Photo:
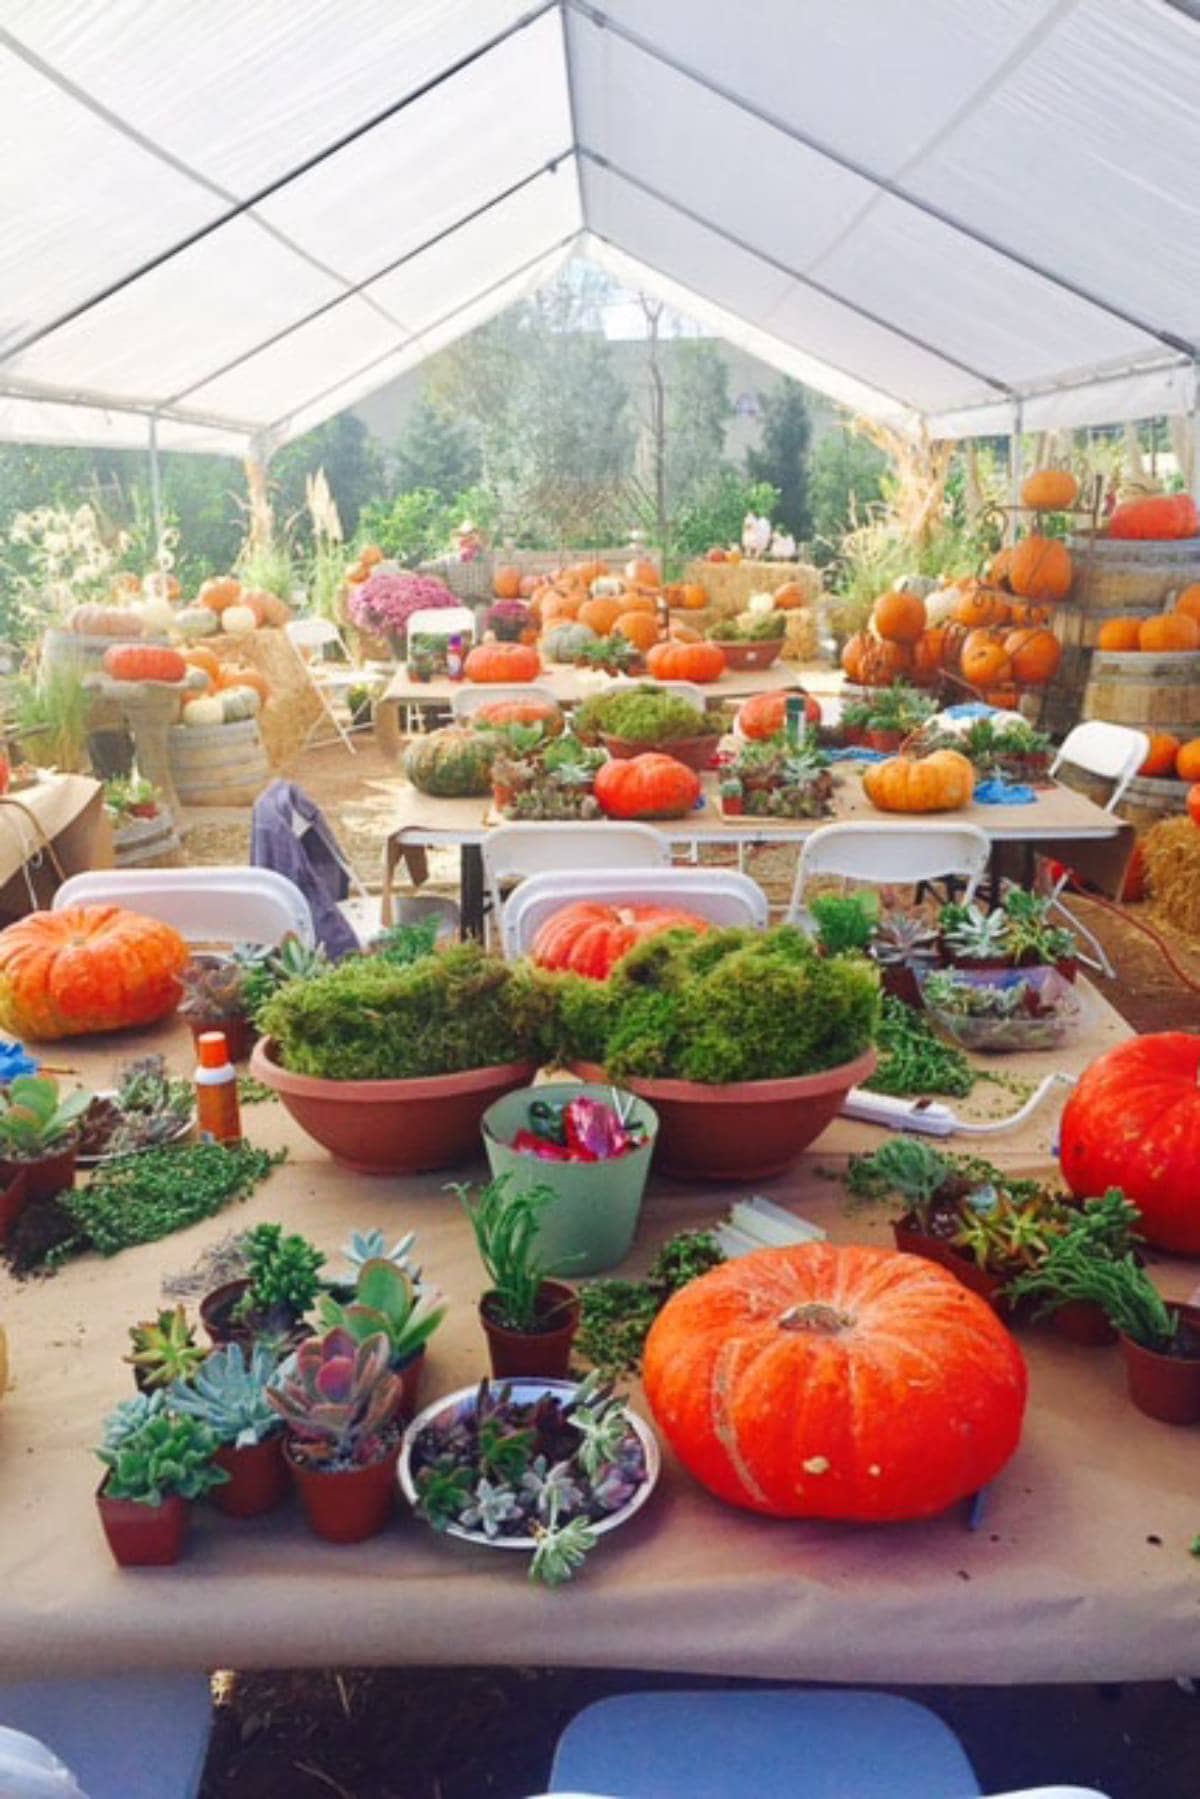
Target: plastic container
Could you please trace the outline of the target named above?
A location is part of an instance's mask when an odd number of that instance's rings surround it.
[[[1060,1044],[1080,1017],[1082,1008],[1072,983],[1052,966],[977,971],[960,967],[952,970],[922,970],[917,975],[927,1014],[941,1031],[964,1049],[988,1053],[1047,1050]],[[1007,1016],[965,1015],[940,1006],[929,999],[928,984],[933,975],[951,972],[956,985],[983,991],[991,990],[1010,991],[1020,985],[1036,996],[1042,1009],[1037,1015],[1024,1008]]]
[[[645,1142],[624,1155],[592,1163],[553,1162],[509,1147],[517,1132],[527,1126],[530,1098],[559,1104],[581,1096],[613,1105],[614,1087],[593,1083],[563,1082],[522,1089],[495,1102],[484,1115],[481,1127],[492,1176],[510,1175],[512,1188],[519,1192],[541,1184],[553,1189],[557,1200],[544,1211],[536,1242],[536,1253],[548,1272],[574,1278],[610,1270],[622,1262],[633,1244],[658,1130],[658,1114],[645,1100],[620,1092],[621,1109],[645,1130]]]
[[[242,1136],[236,1070],[231,1059],[225,1035],[222,1031],[205,1031],[195,1037],[199,1061],[194,1076],[196,1089],[198,1129],[202,1139],[226,1144],[239,1142]]]

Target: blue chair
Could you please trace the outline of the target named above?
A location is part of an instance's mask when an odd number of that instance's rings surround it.
[[[79,1784],[34,1764],[26,1769],[22,1758],[33,1752],[16,1741],[0,1739],[0,1794],[73,1797],[78,1792],[90,1799],[196,1799],[209,1741],[212,1703],[208,1677],[200,1673],[174,1674],[133,1674],[0,1685],[0,1726],[20,1732],[49,1748]]]

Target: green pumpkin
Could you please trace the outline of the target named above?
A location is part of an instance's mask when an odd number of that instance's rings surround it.
[[[495,734],[450,727],[414,739],[406,752],[404,768],[407,778],[419,791],[435,797],[451,798],[484,796],[491,792],[491,762],[503,742]]]
[[[239,722],[256,716],[260,710],[261,698],[257,691],[250,687],[233,686],[221,690],[218,696],[221,701],[223,722]]]
[[[197,605],[181,609],[175,616],[174,624],[187,641],[192,641],[215,634],[220,628],[220,619],[217,613],[206,605]]]
[[[597,633],[586,625],[568,620],[552,626],[542,637],[540,646],[545,659],[560,664],[574,664],[587,646],[598,641]]]

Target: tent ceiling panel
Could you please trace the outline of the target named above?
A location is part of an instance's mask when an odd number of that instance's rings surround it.
[[[101,447],[115,449],[148,450],[150,421],[147,416],[132,411],[110,411],[76,403],[26,398],[0,392],[0,441]],[[246,452],[246,430],[234,428],[223,430],[212,426],[161,420],[158,425],[159,447],[191,453],[226,454],[239,457]]]

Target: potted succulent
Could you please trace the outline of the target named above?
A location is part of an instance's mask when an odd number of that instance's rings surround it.
[[[740,777],[724,771],[719,779],[719,793],[722,813],[726,817],[739,817],[744,815],[744,788]]]
[[[612,757],[623,759],[654,751],[667,753],[699,772],[707,766],[718,748],[720,733],[706,715],[680,696],[655,684],[643,684],[592,697],[579,708],[575,721],[576,734],[586,743],[600,742]]]
[[[480,1258],[491,1284],[479,1302],[479,1315],[488,1343],[493,1376],[498,1379],[520,1376],[560,1378],[566,1374],[579,1319],[579,1298],[569,1286],[548,1278],[537,1253],[537,1238],[543,1212],[555,1202],[553,1190],[541,1185],[519,1188],[505,1174],[483,1186],[473,1199],[468,1185],[454,1189],[472,1225]]]
[[[789,818],[825,816],[831,809],[833,784],[826,756],[813,744],[794,749],[783,734],[771,739],[741,741],[732,759],[724,764],[721,780],[736,779],[741,787],[741,811],[745,816]]]
[[[921,1003],[920,974],[936,965],[939,953],[939,938],[937,930],[918,914],[890,908],[881,913],[872,930],[867,952],[880,968],[883,990],[905,1004],[917,1008]]]
[[[828,738],[845,747],[866,746],[869,722],[872,712],[872,701],[855,699],[843,702],[837,726],[822,726],[822,738]]]
[[[395,1421],[400,1401],[400,1378],[389,1367],[390,1347],[382,1330],[358,1344],[346,1330],[335,1328],[323,1336],[306,1338],[278,1370],[267,1390],[269,1401],[287,1425],[283,1452],[313,1533],[333,1543],[360,1542],[384,1529],[394,1510],[400,1431]]]
[[[901,682],[897,682],[872,696],[866,722],[866,744],[872,749],[889,755],[897,752],[912,733],[926,723],[935,711],[935,702]]]
[[[18,1189],[15,1208],[8,1220],[10,1225],[23,1203],[48,1200],[73,1185],[78,1144],[83,1118],[92,1102],[92,1094],[81,1088],[60,1099],[57,1081],[45,1075],[19,1075],[0,1090],[0,1182],[8,1190],[20,1179],[23,1200]]]
[[[170,1412],[162,1391],[140,1396],[119,1405],[106,1421],[103,1440],[96,1454],[107,1470],[95,1497],[100,1519],[115,1560],[122,1566],[170,1565],[179,1559],[186,1539],[192,1502],[225,1482],[228,1477],[213,1461],[218,1444],[210,1431],[195,1419]]]
[[[237,1342],[215,1349],[201,1365],[171,1387],[170,1408],[177,1415],[194,1418],[210,1432],[218,1445],[212,1459],[228,1480],[212,1489],[213,1503],[229,1516],[252,1517],[271,1511],[283,1502],[290,1484],[282,1453],[283,1421],[269,1400],[266,1389],[278,1366],[276,1354],[263,1342],[247,1348]]]
[[[656,1158],[663,1171],[690,1179],[751,1179],[781,1173],[836,1115],[849,1089],[869,1077],[876,1061],[872,1040],[879,1018],[879,978],[862,957],[823,957],[808,935],[789,925],[766,930],[732,929],[695,936],[666,932],[630,950],[603,984],[570,974],[546,976],[555,1005],[556,1054],[586,1081],[614,1080],[650,1103],[660,1118]]]
[[[320,1290],[320,1272],[325,1260],[323,1253],[299,1234],[284,1235],[282,1225],[262,1222],[243,1236],[241,1247],[247,1270],[245,1276],[223,1283],[205,1295],[200,1304],[200,1317],[215,1347],[235,1342],[247,1348],[263,1337],[282,1349],[307,1332],[302,1320],[314,1305]]]
[[[942,907],[939,920],[943,960],[955,966],[979,972],[1025,967],[1053,967],[1065,980],[1074,981],[1077,970],[1077,941],[1072,930],[1050,925],[1051,898],[1011,887],[1000,906],[986,912],[973,904],[951,903]]]
[[[603,818],[603,812],[594,790],[597,771],[609,759],[605,749],[588,746],[572,733],[550,738],[541,726],[512,725],[502,731],[507,747],[495,756],[492,766],[493,805],[506,818],[536,820]]]
[[[183,1304],[160,1311],[155,1319],[138,1323],[130,1328],[132,1352],[123,1359],[133,1368],[135,1382],[141,1391],[150,1392],[192,1377],[204,1363],[208,1352],[197,1343]]]
[[[318,1313],[325,1329],[343,1329],[358,1345],[380,1333],[387,1339],[390,1369],[399,1377],[398,1416],[407,1421],[418,1408],[420,1382],[428,1343],[446,1315],[444,1297],[435,1289],[424,1287],[407,1265],[407,1251],[411,1246],[411,1238],[395,1247],[401,1254],[400,1262],[383,1255],[366,1258],[357,1268],[352,1297],[348,1301],[326,1291],[318,1301]]]
[[[250,1012],[246,991],[247,970],[231,955],[203,953],[192,956],[180,975],[183,995],[177,1011],[190,1025],[194,1041],[205,1032],[219,1031],[224,1035],[230,1058],[234,1062],[245,1060],[249,1055],[257,1034]]]
[[[1059,1334],[1086,1346],[1104,1346],[1117,1341],[1117,1332],[1094,1289],[1093,1265],[1098,1259],[1114,1263],[1135,1255],[1141,1214],[1119,1188],[1110,1188],[1101,1199],[1088,1199],[1079,1210],[1069,1214],[1061,1234],[1053,1238],[1042,1260],[1011,1283],[1008,1294],[1015,1300],[1036,1302],[1035,1316],[1049,1314]]]
[[[998,721],[989,716],[971,720],[964,730],[944,729],[931,723],[922,729],[917,739],[910,747],[913,753],[924,755],[940,749],[954,749],[967,756],[982,777],[999,776],[1012,781],[1045,782],[1049,773],[1053,747],[1050,737],[1022,720],[1014,719]]]
[[[608,636],[579,642],[577,652],[569,658],[582,668],[594,670],[614,677],[633,675],[644,672],[646,664],[645,652],[619,632]]]
[[[1071,986],[1050,966],[1023,970],[977,971],[968,968],[921,970],[917,976],[925,1009],[943,1032],[963,1048],[989,1053],[1038,1050],[1056,1047],[1080,1014]]]
[[[785,611],[773,610],[765,612],[748,613],[716,621],[707,632],[709,641],[719,643],[725,655],[727,667],[736,671],[765,668],[775,662],[783,650],[787,627],[787,617]]]
[[[528,970],[487,954],[477,943],[461,943],[401,965],[383,957],[353,956],[306,981],[289,983],[274,995],[261,1014],[268,1037],[255,1046],[251,1074],[278,1092],[295,1120],[343,1165],[364,1173],[393,1174],[449,1167],[474,1152],[481,1115],[493,1099],[532,1080],[550,999]]]

